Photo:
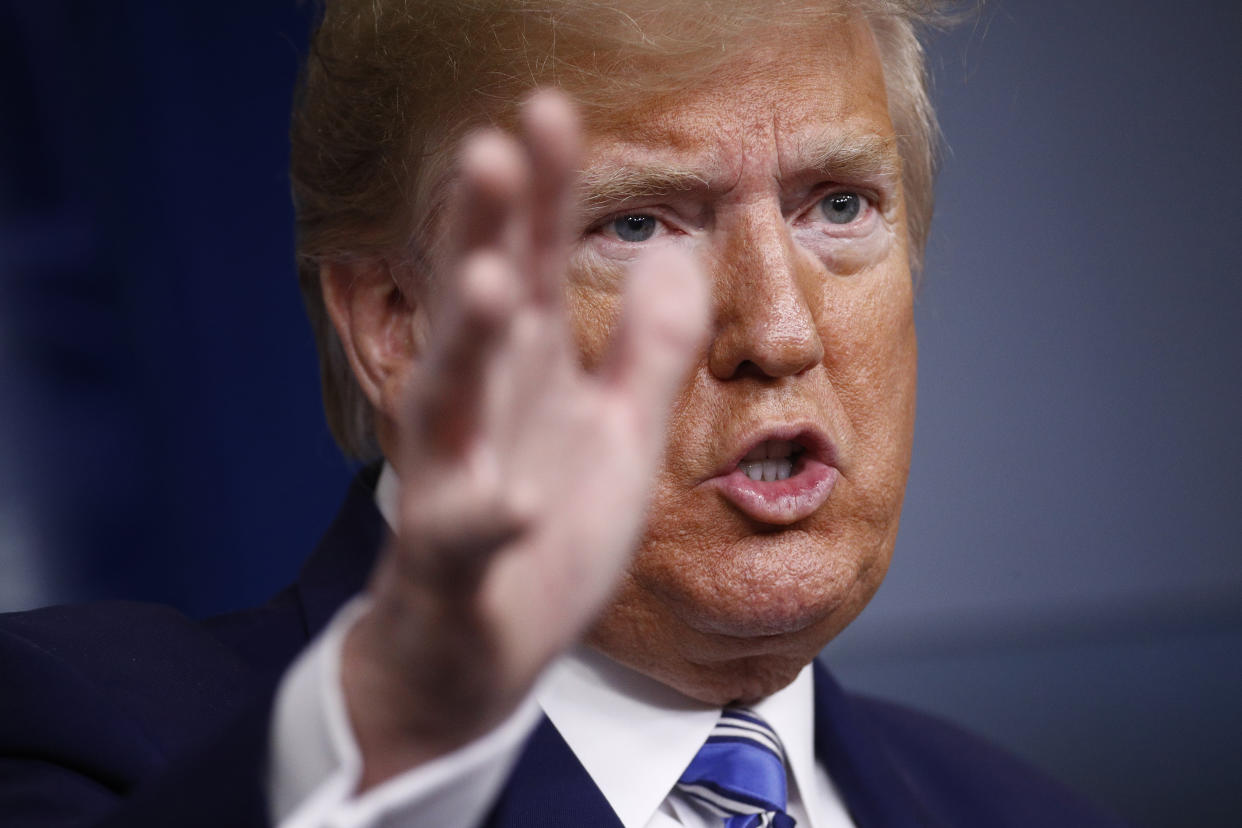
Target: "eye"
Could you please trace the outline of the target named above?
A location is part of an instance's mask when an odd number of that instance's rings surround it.
[[[851,192],[837,192],[826,196],[820,203],[820,207],[826,219],[831,223],[841,225],[848,224],[856,220],[863,210],[865,205],[863,197],[857,193]]]
[[[631,214],[618,217],[610,222],[611,229],[621,241],[635,243],[646,241],[653,236],[657,228],[657,221],[653,216],[638,214]]]

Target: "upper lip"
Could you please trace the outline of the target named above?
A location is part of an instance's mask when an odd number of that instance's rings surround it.
[[[837,453],[833,442],[821,428],[812,424],[789,424],[756,430],[739,443],[739,448],[731,455],[729,460],[718,467],[711,477],[718,477],[728,475],[738,468],[740,463],[747,454],[761,443],[772,440],[793,442],[799,446],[807,457],[829,466],[837,466]]]

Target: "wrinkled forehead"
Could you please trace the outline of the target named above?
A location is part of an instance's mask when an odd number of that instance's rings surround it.
[[[738,174],[742,164],[760,154],[770,158],[778,175],[782,162],[807,163],[830,152],[837,156],[853,155],[858,164],[898,168],[896,141],[888,110],[883,71],[871,31],[862,18],[837,16],[816,26],[793,29],[781,26],[760,29],[701,76],[684,75],[681,87],[664,93],[615,97],[611,106],[596,105],[585,112],[588,137],[586,170],[612,164],[622,157],[641,163],[643,159],[701,172],[723,181]]]
[[[590,124],[616,120],[630,109],[645,113],[659,101],[697,98],[724,79],[731,85],[757,73],[771,71],[770,81],[792,82],[802,55],[781,59],[785,53],[816,51],[841,63],[860,60],[874,52],[873,38],[862,14],[843,0],[734,0],[722,4],[690,0],[630,1],[621,6],[587,0],[551,0],[547,10],[507,8],[505,12],[486,16],[486,23],[462,24],[484,43],[468,53],[444,55],[453,65],[454,81],[467,95],[457,103],[485,111],[501,126],[510,126],[514,102],[536,86],[558,85],[577,100]],[[822,60],[803,73],[822,71]]]
[[[518,39],[510,32],[494,53],[483,53],[495,66],[476,65],[461,71],[504,80],[480,84],[440,120],[423,149],[424,171],[412,201],[425,208],[427,238],[437,237],[435,218],[454,181],[453,150],[470,130],[486,123],[518,131],[518,103],[535,87],[552,84],[567,92],[577,105],[586,134],[585,172],[609,167],[622,155],[631,160],[647,154],[665,170],[682,160],[685,167],[723,181],[738,175],[740,138],[762,135],[761,127],[782,143],[782,155],[803,156],[817,149],[846,143],[851,134],[887,148],[891,132],[882,66],[871,29],[860,13],[843,11],[843,4],[824,2],[797,5],[771,0],[775,14],[763,15],[763,4],[740,2],[723,7],[694,3],[673,4],[658,16],[586,21],[577,7],[536,36]]]
[[[577,75],[561,72],[555,80],[583,103],[589,127],[606,130],[610,125],[631,118],[654,123],[662,112],[697,110],[709,114],[741,89],[769,100],[784,93],[812,89],[831,96],[867,94],[884,98],[883,72],[873,34],[862,15],[831,12],[801,21],[777,20],[755,24],[745,31],[730,27],[683,50],[635,52],[613,70]],[[833,82],[851,87],[835,92]]]

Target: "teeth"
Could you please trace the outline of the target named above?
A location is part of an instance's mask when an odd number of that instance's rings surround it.
[[[739,464],[739,468],[747,477],[753,481],[773,482],[787,479],[792,475],[793,461],[784,457],[779,459],[751,460],[744,460]]]

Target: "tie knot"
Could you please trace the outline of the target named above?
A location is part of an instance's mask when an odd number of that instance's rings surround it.
[[[746,708],[729,707],[723,710],[719,721],[678,782],[677,789],[721,818],[726,828],[748,828],[771,825],[780,828],[792,828],[794,821],[785,814],[787,795],[783,748],[775,732],[757,713]]]

